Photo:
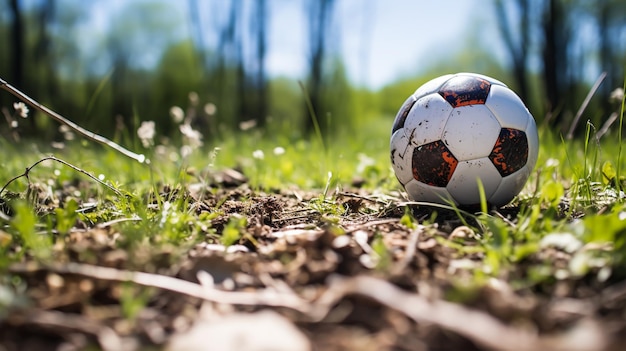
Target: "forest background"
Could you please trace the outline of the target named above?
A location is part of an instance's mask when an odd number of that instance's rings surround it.
[[[626,2],[619,0],[510,0],[475,1],[471,11],[453,11],[468,6],[446,2],[445,15],[448,20],[433,27],[418,26],[429,14],[403,0],[382,1],[320,0],[226,0],[150,1],[0,0],[0,76],[14,86],[90,130],[113,138],[138,128],[142,121],[154,121],[160,135],[167,137],[175,129],[171,107],[195,107],[194,127],[202,132],[206,140],[215,140],[242,129],[256,128],[267,135],[281,134],[293,140],[311,135],[315,128],[311,113],[315,114],[322,133],[331,135],[384,125],[389,126],[403,100],[423,82],[442,74],[468,70],[489,75],[507,83],[522,97],[539,123],[566,132],[586,95],[603,71],[607,74],[585,111],[585,118],[599,128],[612,116],[611,93],[623,86],[626,62]],[[21,135],[49,141],[62,136],[56,124],[44,116],[36,115],[18,126]],[[402,46],[378,54],[383,60],[372,60],[370,46],[378,27],[395,27]],[[285,50],[299,51],[301,71],[299,75],[272,72],[270,58],[276,57],[279,44]],[[415,63],[396,68],[396,76],[372,85],[366,76],[395,63],[391,56],[405,55]],[[410,6],[415,23],[405,25],[379,20],[392,10],[401,11]],[[293,41],[278,44],[270,39],[277,28],[287,28]],[[468,28],[447,36],[442,34],[451,23],[467,23]],[[0,104],[6,117],[14,99],[7,94],[0,95]],[[354,59],[347,63],[346,50],[356,51],[360,73],[354,75]],[[417,54],[410,48],[422,41],[432,42],[432,47]],[[343,30],[357,27],[357,35],[345,36]],[[8,125],[0,133],[10,138]],[[283,58],[286,64],[295,59]]]

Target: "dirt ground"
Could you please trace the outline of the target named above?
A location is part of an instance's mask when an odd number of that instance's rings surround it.
[[[197,217],[220,206],[220,215],[213,219],[204,240],[188,245],[181,256],[179,247],[140,245],[129,251],[118,247],[125,223],[117,220],[95,224],[79,222],[60,246],[54,263],[43,265],[28,257],[9,267],[5,279],[23,290],[0,290],[0,301],[11,299],[10,308],[0,308],[0,351],[37,350],[339,350],[626,350],[626,282],[609,281],[602,283],[590,278],[554,279],[537,285],[519,285],[535,262],[551,262],[555,267],[567,265],[572,255],[555,248],[543,248],[495,277],[475,277],[485,258],[481,250],[458,250],[455,245],[480,246],[473,230],[462,223],[455,214],[439,210],[436,222],[411,228],[401,221],[406,208],[398,194],[380,194],[354,189],[332,195],[332,203],[323,203],[319,193],[306,193],[295,190],[272,193],[253,192],[244,184],[202,194],[196,189],[189,189],[190,209]],[[220,244],[219,236],[231,216],[246,216],[246,234],[229,247]],[[419,223],[428,223],[434,210],[413,205],[408,207]],[[514,220],[515,207],[500,212]]]

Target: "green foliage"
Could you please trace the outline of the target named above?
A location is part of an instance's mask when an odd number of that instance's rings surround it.
[[[75,198],[70,198],[65,204],[64,208],[55,208],[56,220],[56,230],[61,234],[65,234],[69,232],[71,228],[73,228],[78,217],[77,209],[79,209],[79,205]]]
[[[540,198],[541,202],[547,204],[551,208],[556,208],[562,200],[565,193],[565,190],[562,183],[552,180],[547,180],[543,185],[540,191]]]
[[[41,260],[46,260],[51,257],[52,241],[48,233],[38,232],[37,228],[38,218],[35,214],[33,208],[27,203],[23,201],[18,201],[14,203],[14,208],[15,214],[10,223],[11,228],[14,230],[18,240],[23,244],[28,253]]]
[[[240,215],[235,214],[231,215],[226,225],[223,230],[220,240],[223,245],[228,246],[232,245],[238,242],[242,237],[244,235],[247,224],[247,218]]]
[[[154,293],[153,289],[146,288],[128,283],[122,283],[120,286],[120,305],[123,316],[133,324],[139,314],[146,306]]]
[[[382,234],[379,233],[374,236],[371,246],[375,255],[376,267],[378,270],[385,271],[389,269],[393,263],[392,259],[392,255],[385,243]]]
[[[400,219],[400,224],[401,224],[407,227],[407,228],[414,229],[417,227],[416,221],[412,214],[410,207],[405,207],[403,216]]]

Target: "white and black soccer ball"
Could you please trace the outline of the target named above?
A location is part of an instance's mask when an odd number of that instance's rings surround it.
[[[392,165],[396,176],[412,200],[445,204],[451,201],[460,206],[471,206],[480,204],[480,182],[489,205],[500,206],[507,204],[521,191],[537,161],[539,141],[535,120],[519,97],[503,83],[487,76],[469,73],[458,73],[435,78],[418,88],[402,105],[393,124],[390,144]]]

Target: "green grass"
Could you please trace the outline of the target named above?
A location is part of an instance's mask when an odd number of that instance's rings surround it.
[[[177,145],[164,145],[143,150],[151,159],[150,165],[140,164],[99,146],[80,141],[69,142],[64,150],[55,150],[25,141],[17,145],[1,139],[0,183],[24,172],[25,168],[51,153],[108,183],[126,195],[119,196],[80,173],[62,164],[46,161],[30,171],[28,179],[24,177],[11,184],[2,196],[11,208],[13,219],[3,220],[5,227],[0,233],[0,268],[28,258],[43,262],[58,259],[58,247],[76,221],[93,224],[122,219],[119,229],[121,236],[116,245],[137,253],[130,258],[131,265],[138,267],[150,261],[154,253],[167,249],[175,258],[200,241],[213,240],[227,246],[238,242],[245,234],[250,218],[232,216],[219,228],[212,228],[212,221],[223,213],[224,199],[215,204],[211,212],[198,215],[189,208],[189,197],[181,195],[194,184],[211,184],[211,175],[227,168],[238,169],[249,178],[249,185],[255,192],[312,192],[318,195],[308,205],[331,222],[346,210],[338,203],[335,190],[349,189],[356,178],[364,180],[363,187],[370,192],[391,193],[400,189],[389,163],[389,130],[392,120],[379,120],[354,133],[343,131],[327,138],[295,139],[254,129],[233,134],[223,134],[220,140],[204,140],[204,146],[184,156]],[[579,251],[568,270],[561,275],[580,276],[592,272],[605,280],[608,268],[610,277],[626,277],[626,209],[621,176],[624,172],[621,133],[608,134],[597,142],[594,128],[589,124],[584,139],[567,141],[547,130],[540,130],[541,145],[536,169],[514,205],[517,210],[507,217],[498,212],[488,212],[483,201],[483,212],[463,219],[479,237],[477,245],[464,245],[464,240],[439,239],[463,255],[480,253],[483,258],[469,281],[457,282],[458,287],[484,284],[486,278],[510,275],[514,286],[527,287],[553,280],[555,272],[548,261],[527,260],[550,239],[565,234],[564,238],[604,248]],[[378,236],[373,247],[384,262],[388,259],[383,240]],[[95,203],[94,208],[84,212],[78,204]],[[431,226],[437,222],[437,211],[424,224]],[[126,302],[129,316],[136,314],[132,302]],[[512,269],[521,264],[528,265],[523,274]],[[135,140],[124,140],[122,144],[142,146]],[[82,259],[88,262],[95,260],[84,251]],[[217,194],[220,189],[209,186],[209,190]],[[239,199],[250,204],[253,199]]]

